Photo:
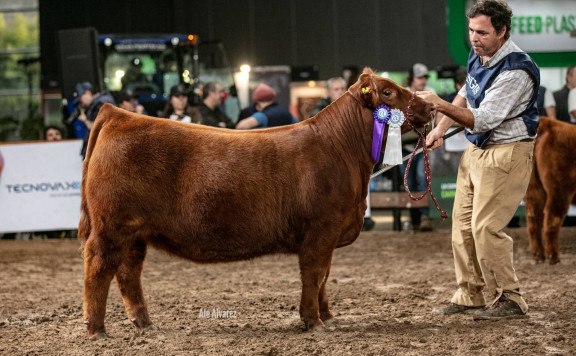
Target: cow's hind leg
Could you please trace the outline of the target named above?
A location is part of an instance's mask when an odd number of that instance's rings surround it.
[[[307,330],[313,330],[324,325],[320,317],[319,303],[322,303],[325,312],[324,317],[331,315],[328,309],[328,302],[325,290],[325,285],[329,270],[332,253],[332,249],[326,248],[305,248],[303,247],[299,255],[299,261],[301,273],[302,285],[302,291],[300,307],[300,316],[304,323]],[[324,290],[321,297],[320,292],[322,288]]]
[[[86,243],[84,250],[85,280],[83,311],[84,323],[87,324],[88,336],[92,339],[106,338],[106,332],[104,322],[106,310],[106,304],[111,281],[120,263],[122,256],[120,249],[105,243],[106,239],[96,233],[92,232]]]
[[[137,240],[133,246],[128,250],[117,271],[115,276],[125,307],[128,317],[140,331],[145,331],[155,329],[155,326],[151,323],[143,293],[141,279],[141,275],[147,247],[145,241]]]
[[[562,196],[560,193],[553,196],[549,195],[546,201],[546,205],[544,211],[544,231],[545,251],[546,257],[550,264],[555,264],[560,262],[559,255],[559,232],[568,210],[571,201],[570,197]]]
[[[544,246],[542,236],[542,230],[544,219],[544,213],[543,213],[546,200],[546,194],[539,180],[535,177],[533,172],[525,198],[526,210],[527,225],[529,236],[529,244],[534,260],[538,263],[544,262],[545,260]]]

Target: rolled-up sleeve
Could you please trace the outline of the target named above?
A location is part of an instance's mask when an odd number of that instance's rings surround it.
[[[516,117],[522,113],[528,105],[531,95],[526,95],[533,92],[534,83],[529,74],[523,70],[511,70],[501,73],[495,80],[491,86],[486,92],[485,97],[478,108],[470,108],[474,118],[474,128],[469,132],[474,133],[486,132],[500,125],[505,119]]]

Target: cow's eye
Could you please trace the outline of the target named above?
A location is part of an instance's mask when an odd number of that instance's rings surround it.
[[[384,93],[384,95],[389,96],[391,95],[391,91],[390,90],[386,90]]]

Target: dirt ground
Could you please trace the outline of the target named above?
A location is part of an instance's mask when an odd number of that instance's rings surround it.
[[[530,310],[526,319],[498,321],[473,321],[470,316],[441,316],[433,314],[432,309],[446,304],[454,291],[455,285],[449,230],[443,229],[430,233],[410,233],[387,231],[362,232],[355,244],[335,251],[328,290],[336,322],[323,332],[302,332],[298,311],[301,288],[296,257],[283,255],[263,257],[250,261],[213,265],[197,265],[150,249],[143,273],[143,282],[151,316],[159,330],[138,336],[127,317],[115,282],[111,286],[106,319],[109,339],[89,342],[82,320],[83,265],[77,240],[0,241],[0,354],[13,355],[53,354],[58,355],[144,355],[245,355],[296,355],[305,354],[328,355],[441,355],[452,354],[513,355],[576,354],[576,227],[564,227],[561,238],[561,265],[534,264],[529,252],[526,228],[508,229],[509,234],[515,238],[515,266]]]

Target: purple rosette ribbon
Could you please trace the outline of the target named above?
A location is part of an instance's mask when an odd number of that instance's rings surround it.
[[[372,145],[372,158],[374,161],[378,161],[380,156],[381,149],[383,137],[385,129],[385,125],[389,118],[391,114],[391,109],[385,105],[381,105],[376,107],[373,113],[374,119],[375,119],[374,124],[373,136]]]

